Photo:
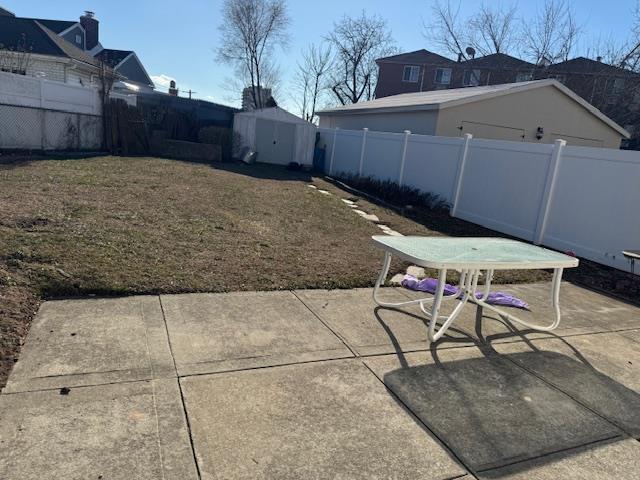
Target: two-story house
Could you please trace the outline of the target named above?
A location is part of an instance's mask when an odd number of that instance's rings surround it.
[[[448,88],[451,82],[453,68],[456,62],[437,54],[424,49],[417,51],[399,54],[375,60],[379,68],[378,78],[375,95],[378,98],[404,93],[409,93],[434,90],[442,88]]]
[[[376,60],[379,67],[378,81],[376,91],[377,98],[404,93],[428,91],[469,86],[492,85],[532,80],[536,65],[505,54],[494,54],[467,60],[459,59],[455,61],[424,49],[423,49],[414,52],[410,52],[383,58]]]
[[[118,79],[116,87],[136,92],[141,91],[150,92],[154,90],[154,85],[137,55],[133,51],[108,49],[104,48],[99,40],[99,23],[92,12],[86,12],[76,21],[53,20],[18,17],[8,10],[0,8],[0,70],[70,83],[79,83],[85,85],[97,84],[100,71],[106,66],[116,71]]]

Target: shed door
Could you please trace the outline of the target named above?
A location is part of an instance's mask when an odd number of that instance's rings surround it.
[[[524,129],[514,127],[490,124],[478,122],[462,121],[461,135],[468,133],[472,134],[474,137],[479,138],[514,141],[524,141],[525,133]]]
[[[256,119],[256,150],[258,154],[257,160],[261,162],[275,164],[286,165],[293,161],[293,153],[295,138],[295,124],[286,123],[262,119]]]

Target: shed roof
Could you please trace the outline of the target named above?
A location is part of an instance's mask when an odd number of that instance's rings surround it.
[[[438,110],[497,97],[541,88],[550,86],[554,87],[572,99],[597,118],[622,135],[628,138],[630,136],[627,131],[596,108],[569,89],[554,79],[546,79],[525,82],[441,90],[396,95],[320,111],[316,113],[321,116],[328,115],[349,115],[371,113],[381,113],[432,110]]]

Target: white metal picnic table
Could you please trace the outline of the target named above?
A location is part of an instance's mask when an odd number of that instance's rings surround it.
[[[563,269],[578,266],[578,260],[574,257],[533,245],[505,238],[392,236],[372,236],[374,243],[384,250],[384,262],[373,292],[374,301],[380,306],[392,308],[418,304],[423,313],[430,319],[428,330],[429,340],[435,341],[441,338],[461,312],[468,301],[498,313],[504,318],[539,331],[550,331],[556,328],[560,322],[559,293]],[[548,325],[534,325],[487,303],[492,278],[495,270],[510,270],[512,269],[554,269],[551,291],[551,302],[554,312],[554,321]],[[384,284],[391,263],[392,254],[415,265],[438,270],[438,282],[434,296],[404,302],[392,303],[381,301],[378,296],[380,287]],[[444,295],[447,271],[451,269],[460,271],[459,295]],[[442,301],[456,298],[460,300],[451,313],[447,316],[439,316]],[[482,294],[477,298],[478,280],[484,270],[485,278]],[[436,331],[436,323],[441,320],[440,328]],[[429,311],[424,305],[430,306]]]

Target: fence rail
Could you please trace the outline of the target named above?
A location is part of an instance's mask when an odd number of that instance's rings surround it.
[[[473,139],[470,134],[460,138],[394,133],[319,128],[320,140],[327,150],[326,172],[330,174],[352,174],[392,181],[438,195],[451,206],[452,215],[525,240],[565,251],[569,250],[582,257],[623,270],[629,270],[630,265],[621,252],[626,249],[640,248],[640,152],[599,148],[568,146],[560,139],[554,145],[479,139]]]

